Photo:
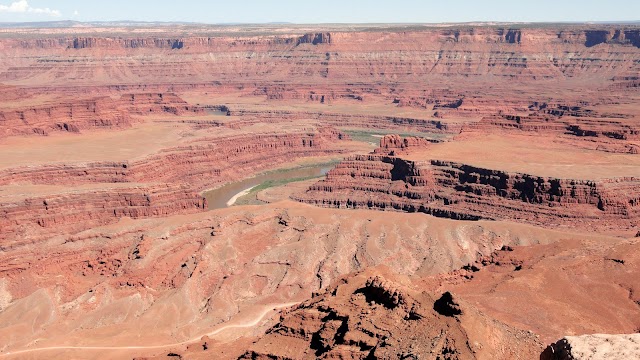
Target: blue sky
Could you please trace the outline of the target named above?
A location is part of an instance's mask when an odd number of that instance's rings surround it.
[[[312,23],[349,23],[404,22],[433,23],[444,22],[495,21],[533,21],[551,22],[564,21],[619,21],[640,20],[640,0],[404,0],[323,0],[319,1],[297,0],[102,0],[0,0],[0,22],[11,22],[62,20],[97,21],[127,20],[150,21],[181,21],[215,23],[254,23],[277,22]]]

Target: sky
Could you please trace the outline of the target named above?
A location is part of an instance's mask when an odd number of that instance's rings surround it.
[[[169,21],[214,23],[267,23],[271,22],[312,23],[428,23],[488,21],[513,22],[640,21],[640,0],[390,0],[325,0],[319,1],[297,0],[63,0],[0,0],[0,22],[54,21],[58,20],[105,21],[131,20],[138,21]]]

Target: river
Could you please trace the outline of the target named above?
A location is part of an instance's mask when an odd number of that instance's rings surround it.
[[[207,191],[202,195],[207,199],[209,210],[224,208],[233,205],[238,198],[247,193],[253,188],[262,184],[268,181],[283,181],[300,178],[322,177],[336,165],[321,164],[320,165],[267,172],[244,180],[227,184],[219,188]]]

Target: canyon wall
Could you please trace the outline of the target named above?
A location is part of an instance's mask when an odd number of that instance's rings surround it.
[[[448,77],[482,78],[489,75],[494,81],[597,78],[601,82],[616,78],[622,79],[638,75],[638,64],[632,60],[640,52],[638,44],[639,30],[632,26],[603,26],[593,29],[582,26],[562,26],[555,28],[530,28],[514,29],[495,27],[429,29],[417,27],[404,29],[381,28],[370,31],[340,31],[290,35],[265,32],[264,36],[236,36],[224,34],[216,37],[189,35],[180,38],[120,36],[90,37],[63,36],[36,38],[10,38],[0,40],[0,49],[7,55],[25,54],[46,56],[40,59],[26,58],[5,68],[0,74],[0,82],[13,82],[35,76],[51,76],[61,79],[59,73],[83,74],[74,79],[64,78],[64,82],[79,83],[94,81],[128,84],[146,78],[148,83],[180,83],[231,80],[235,82],[273,84],[273,80],[279,80],[294,88],[299,84],[312,82],[319,98],[330,95],[323,88],[330,83],[340,83],[343,90],[348,86],[358,86],[365,78],[370,85],[379,82],[401,82],[404,87],[418,79],[439,78],[440,84]],[[131,63],[123,60],[126,55],[147,56],[144,64]],[[113,55],[111,59],[92,57],[92,53]],[[163,53],[162,59],[148,56]],[[102,77],[105,70],[112,75],[107,78]]]
[[[640,78],[640,30],[634,25],[456,26],[438,27],[387,25],[270,28],[185,26],[134,31],[82,29],[4,30],[0,43],[0,205],[0,339],[0,355],[10,351],[67,357],[93,349],[62,350],[57,346],[142,346],[193,340],[206,359],[227,344],[223,329],[233,329],[233,335],[270,328],[257,338],[241,339],[238,358],[367,357],[425,356],[494,358],[537,357],[547,341],[554,341],[568,332],[631,332],[638,328],[637,239],[633,239],[640,215],[640,176],[636,160],[640,147],[640,129],[637,125]],[[203,191],[305,158],[346,157],[320,181],[287,185],[273,190],[278,203],[207,211]],[[372,134],[431,132],[438,140],[387,135],[371,154]],[[273,322],[255,313],[302,301]],[[352,143],[342,129],[364,134]],[[257,321],[257,328],[234,327],[235,323]],[[222,342],[201,336],[216,333]],[[282,199],[290,194],[302,204]]]
[[[50,185],[78,185],[96,183],[130,183],[160,182],[189,184],[194,190],[199,191],[222,183],[239,179],[250,173],[273,167],[300,157],[319,155],[339,154],[341,150],[335,146],[336,142],[349,138],[333,128],[321,127],[317,129],[311,128],[303,132],[250,134],[222,137],[207,137],[192,141],[189,145],[164,149],[163,151],[140,160],[127,160],[120,162],[96,162],[88,163],[15,167],[0,171],[0,185],[23,183]]]
[[[579,227],[588,222],[590,226],[632,228],[640,215],[640,178],[615,178],[595,181],[553,178],[488,169],[449,161],[432,160],[424,161],[407,160],[400,155],[371,154],[349,157],[328,173],[325,179],[311,186],[306,192],[296,195],[296,200],[317,205],[331,207],[368,208],[428,213],[435,216],[466,220],[492,219],[514,220],[546,226],[562,225]],[[397,143],[397,136],[387,136],[380,142],[383,146],[378,152],[389,152],[389,143],[400,149],[406,149],[412,141]],[[416,139],[413,146],[426,146]]]
[[[97,188],[82,190],[74,190],[70,192],[31,197],[11,202],[0,202],[0,226],[2,230],[0,237],[1,248],[7,251],[13,247],[28,244],[36,240],[60,233],[72,233],[115,222],[122,217],[135,218],[155,217],[199,212],[207,209],[206,200],[188,187],[165,184],[159,185],[110,188],[106,183]]]
[[[328,155],[341,153],[338,142],[348,137],[332,128],[322,127],[301,132],[256,134],[203,138],[193,141],[191,145],[165,149],[157,154],[136,161],[108,162],[31,166],[0,171],[0,185],[9,186],[31,185],[52,186],[47,196],[0,197],[0,223],[4,231],[0,240],[5,246],[10,238],[34,241],[52,233],[71,233],[116,221],[123,216],[133,218],[162,216],[208,210],[203,197],[196,194],[203,190],[246,177],[302,157]],[[60,192],[60,186],[75,189],[70,193]],[[91,187],[89,191],[82,187]]]
[[[203,109],[169,98],[172,93],[197,92],[215,96],[263,97],[273,101],[311,102],[328,105],[347,102],[357,107],[383,103],[401,108],[425,110],[423,116],[339,115],[340,111],[281,111],[231,108],[231,112],[246,119],[254,116],[275,121],[315,116],[330,125],[339,125],[347,121],[359,127],[388,127],[454,133],[466,122],[505,115],[522,116],[534,103],[583,108],[604,104],[632,104],[639,81],[638,28],[632,25],[565,26],[511,28],[498,26],[430,28],[418,26],[398,27],[375,27],[363,30],[333,29],[308,33],[284,32],[268,28],[258,34],[219,32],[212,36],[201,29],[177,35],[160,31],[157,36],[138,36],[130,34],[95,36],[78,36],[67,34],[16,35],[0,39],[0,81],[18,91],[41,94],[88,94],[95,99],[106,96],[121,97],[123,103],[133,95],[140,105],[126,109],[129,114],[198,112]],[[64,119],[14,130],[21,134],[31,132],[41,134],[56,130],[75,131],[85,126],[114,126],[128,119],[98,114],[96,124]],[[638,150],[634,144],[611,144],[609,140],[584,146],[616,152],[633,152]],[[626,124],[619,126],[607,119],[611,124],[603,126],[603,137],[617,136]],[[581,121],[573,131],[591,135],[591,126]],[[34,107],[20,112],[71,111]],[[145,97],[165,94],[164,105]],[[19,122],[21,114],[14,113],[3,115]],[[77,104],[79,108],[91,108],[91,104]],[[512,89],[514,83],[520,84],[517,92]],[[153,109],[143,104],[154,102]],[[111,110],[120,114],[121,107]],[[625,134],[638,131],[630,128]],[[579,104],[587,98],[589,104]]]
[[[44,105],[26,106],[15,109],[0,111],[0,137],[22,135],[47,135],[51,132],[59,131],[77,133],[89,129],[118,129],[130,127],[133,121],[130,115],[156,115],[163,114],[182,115],[186,113],[203,114],[205,109],[192,106],[176,95],[171,93],[136,93],[123,95],[118,99],[103,97],[66,101],[62,103]]]
[[[460,132],[462,125],[455,123],[445,123],[436,119],[422,119],[397,116],[366,115],[342,113],[334,113],[327,111],[320,111],[316,112],[306,111],[266,110],[254,110],[239,108],[230,108],[229,115],[242,118],[236,123],[243,125],[259,122],[289,122],[304,119],[312,119],[328,126],[344,126],[352,128],[393,129],[410,129],[416,131],[428,133],[456,134]]]
[[[48,106],[37,106],[25,109],[4,111],[0,112],[0,136],[23,135],[29,134],[46,135],[53,131],[64,131],[77,133],[84,129],[91,128],[119,128],[131,126],[131,120],[127,113],[117,109],[116,102],[109,98],[102,98],[93,100],[82,100],[66,104],[60,104]]]

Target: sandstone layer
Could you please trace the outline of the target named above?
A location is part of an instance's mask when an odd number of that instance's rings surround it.
[[[618,113],[601,113],[578,106],[570,106],[558,104],[551,105],[546,103],[541,104],[535,103],[530,106],[531,113],[524,115],[518,115],[502,113],[488,116],[475,123],[465,125],[462,131],[464,136],[479,135],[490,132],[524,132],[536,137],[543,136],[565,139],[575,145],[590,149],[608,152],[637,154],[640,148],[638,143],[640,133],[634,115]]]
[[[330,128],[310,129],[304,132],[260,134],[226,137],[204,137],[192,142],[187,146],[166,149],[160,153],[137,161],[110,162],[33,166],[3,170],[0,182],[0,189],[9,196],[0,196],[0,221],[3,231],[0,237],[5,248],[24,242],[36,241],[56,232],[72,233],[116,221],[123,217],[163,216],[180,213],[188,213],[207,210],[206,200],[197,193],[222,183],[242,178],[248,173],[259,171],[296,158],[341,153],[330,143],[341,138],[342,134]],[[69,186],[74,186],[76,190],[68,191]]]
[[[568,107],[579,106],[587,98],[590,104],[630,104],[639,83],[637,57],[640,51],[637,45],[638,28],[633,26],[562,26],[546,28],[527,27],[516,29],[506,27],[432,28],[417,26],[398,27],[380,26],[359,31],[347,28],[299,34],[295,28],[281,29],[265,26],[259,35],[222,29],[186,29],[175,31],[157,31],[157,36],[139,37],[134,34],[106,36],[82,36],[71,34],[18,35],[3,39],[0,44],[5,56],[0,63],[0,81],[10,86],[28,87],[40,94],[88,93],[117,94],[124,92],[195,92],[214,94],[238,93],[244,96],[258,96],[277,101],[299,101],[325,104],[347,102],[354,104],[392,103],[401,109],[416,108],[440,119],[478,119],[503,111],[518,116],[535,103],[563,103]],[[518,84],[518,91],[512,91],[513,83]]]
[[[412,159],[411,150],[424,149],[427,156],[430,143],[422,139],[404,139],[391,135],[381,139],[381,147],[373,154],[356,156],[348,158],[331,171],[325,179],[312,186],[305,192],[295,196],[298,201],[329,207],[369,208],[425,213],[436,216],[465,220],[494,219],[513,220],[547,226],[587,226],[604,229],[615,227],[626,229],[634,229],[639,213],[637,194],[640,189],[640,178],[627,177],[596,180],[562,179],[489,169],[471,165],[435,159],[418,161]]]
[[[637,25],[464,25],[437,26],[401,25],[146,26],[0,29],[0,340],[0,357],[9,359],[240,358],[416,357],[450,359],[539,358],[548,344],[554,349],[590,347],[603,337],[576,338],[588,334],[630,334],[638,332],[638,221],[640,214],[640,108],[640,31]],[[203,192],[265,172],[342,160],[323,180],[265,190],[255,197],[269,204],[208,211]]]
[[[27,107],[0,112],[0,123],[3,131],[0,136],[30,135],[46,135],[54,131],[62,131],[74,133],[78,133],[86,129],[100,128],[115,129],[131,126],[132,119],[131,115],[169,114],[178,115],[186,113],[203,113],[204,109],[190,106],[183,100],[174,94],[164,94],[139,93],[135,94],[124,94],[117,100],[107,97],[93,98],[75,101],[65,104],[50,104]]]

